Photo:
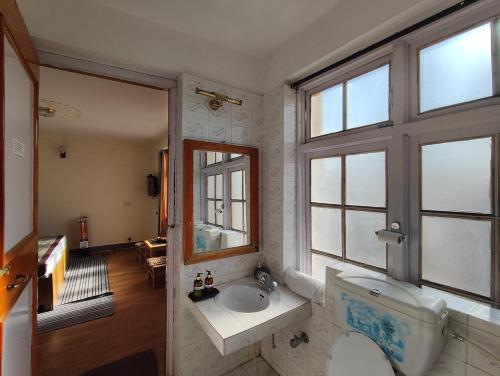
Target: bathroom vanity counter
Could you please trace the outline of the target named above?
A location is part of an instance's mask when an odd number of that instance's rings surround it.
[[[229,309],[223,305],[217,297],[194,303],[186,296],[187,305],[197,321],[223,356],[248,346],[293,323],[303,320],[311,315],[311,305],[310,301],[296,294],[283,285],[279,285],[276,289],[269,294],[269,305],[264,309],[257,312],[239,312]],[[252,278],[246,278],[241,280],[232,281],[217,287],[223,294],[225,289],[237,285],[257,287],[257,282]]]

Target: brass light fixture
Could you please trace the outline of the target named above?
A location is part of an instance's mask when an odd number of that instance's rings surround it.
[[[63,118],[76,118],[81,116],[81,112],[76,108],[72,106],[59,102],[52,100],[41,98],[39,104],[38,112],[40,116],[50,118],[54,117]]]
[[[241,106],[242,104],[242,100],[232,98],[220,93],[207,91],[196,86],[195,93],[202,95],[212,98],[208,102],[208,106],[214,111],[216,111],[223,107],[223,102],[227,102],[233,104]]]

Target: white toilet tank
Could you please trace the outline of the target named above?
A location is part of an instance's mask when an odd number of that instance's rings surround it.
[[[440,354],[445,341],[443,329],[447,322],[447,314],[445,300],[426,298],[421,289],[413,285],[388,278],[378,278],[346,271],[339,274],[335,277],[335,299],[334,303],[335,321],[340,327],[347,331],[355,331],[365,335],[375,341],[388,357],[393,367],[408,376],[420,376],[425,375]]]

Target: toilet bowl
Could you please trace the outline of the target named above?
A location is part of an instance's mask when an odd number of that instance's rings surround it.
[[[389,360],[385,354],[376,343],[366,336],[356,332],[344,332],[334,343],[329,352],[326,376],[394,376],[395,374]]]

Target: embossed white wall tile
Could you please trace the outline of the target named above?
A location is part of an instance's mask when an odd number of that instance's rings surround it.
[[[466,365],[466,376],[492,376],[476,368],[469,365]]]
[[[469,345],[467,348],[467,363],[481,370],[494,375],[500,375],[500,362],[499,362],[473,347]],[[474,328],[469,326],[468,331],[468,335],[470,339],[484,347],[494,354],[500,354],[500,338],[491,334]]]
[[[189,75],[185,74],[183,75],[182,84],[183,82],[182,89],[182,94],[185,95],[192,95],[192,96],[196,95],[195,92],[196,87],[198,87],[205,90],[210,90],[210,82],[207,80]]]
[[[198,98],[196,97],[186,96],[183,100],[183,118],[187,117],[191,118],[200,119],[198,120],[208,121],[209,111],[205,104],[203,97]]]
[[[231,124],[234,128],[234,126],[245,127],[251,127],[252,123],[251,122],[251,110],[246,108],[241,108],[237,107],[232,109],[231,122]]]
[[[315,315],[308,319],[306,323],[306,332],[313,336],[319,338],[323,343],[327,344],[331,344],[333,336],[333,329],[332,324],[325,319]]]
[[[264,117],[261,111],[257,110],[255,110],[251,112],[251,123],[253,127],[258,128],[262,128],[264,125]]]
[[[295,124],[296,120],[296,118],[295,105],[285,105],[284,110],[284,123],[287,124]]]
[[[194,344],[183,349],[180,361],[181,363],[181,375],[186,376],[193,376],[197,375],[204,374],[204,369],[205,365],[203,342],[199,342]]]
[[[219,142],[230,141],[231,135],[231,128],[229,124],[210,123],[208,127],[208,139],[211,141],[215,141]]]
[[[226,356],[226,357],[228,361],[228,369],[231,370],[236,368],[242,364],[247,362],[249,359],[249,350],[248,348],[244,348]]]
[[[307,376],[309,375],[308,370],[309,359],[305,358],[296,358],[292,356],[289,356],[287,360],[288,360],[287,366],[288,372],[288,376]]]
[[[500,337],[500,309],[496,309],[484,304],[478,304],[469,314],[469,320],[468,322],[469,326],[479,329],[494,335]]]
[[[459,360],[449,355],[442,353],[426,376],[465,376],[465,364]]]
[[[443,352],[456,358],[460,360],[465,363],[467,359],[467,345],[463,342],[457,340],[451,337],[447,337],[443,350]],[[456,321],[449,318],[447,326],[452,330],[455,330],[459,334],[463,336],[467,336],[467,325]]]
[[[235,126],[233,126],[231,130],[231,142],[236,144],[247,145],[251,145],[254,143],[253,136],[253,130],[247,128]]]
[[[183,122],[183,134],[185,134],[187,138],[198,139],[203,140],[207,139],[208,133],[208,124],[204,121],[199,119],[186,117],[186,118]]]
[[[213,110],[209,108],[208,110],[209,118],[209,123],[214,123],[230,125],[231,123],[231,109],[226,105],[216,111]]]

